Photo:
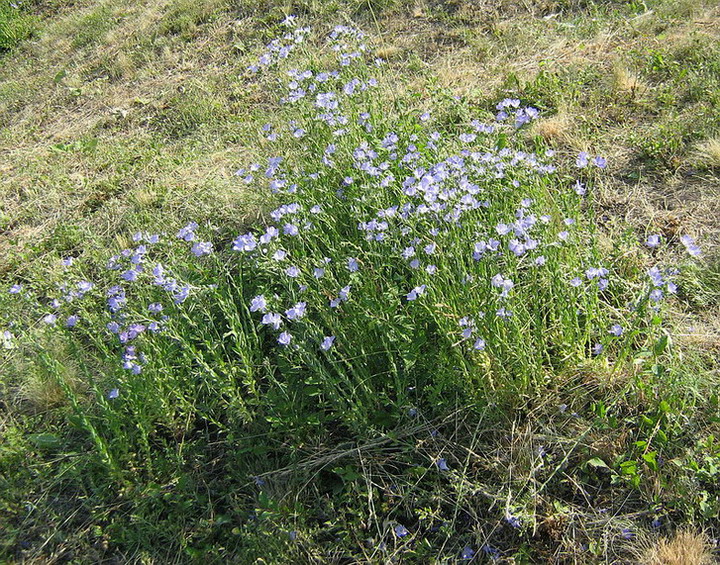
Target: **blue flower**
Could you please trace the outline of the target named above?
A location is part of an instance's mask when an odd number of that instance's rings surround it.
[[[414,289],[409,292],[406,296],[407,301],[413,301],[415,300],[424,293],[426,289],[426,285],[423,284],[414,288]]]
[[[487,544],[482,547],[483,552],[487,555],[494,561],[499,560],[501,556],[500,551],[496,548]]]
[[[340,290],[339,294],[339,298],[343,301],[348,301],[351,288],[351,285],[347,285]]]
[[[658,289],[654,289],[649,295],[649,299],[653,301],[653,302],[657,302],[661,301],[663,297],[663,293],[662,290]]]
[[[445,458],[439,458],[436,462],[437,468],[441,471],[448,471],[450,470],[448,466]]]
[[[325,336],[320,346],[322,350],[327,351],[331,348],[335,339],[335,336]]]
[[[80,318],[76,315],[72,315],[67,318],[65,325],[69,328],[73,328],[76,325]]]
[[[294,224],[288,223],[283,226],[283,233],[286,235],[295,236],[299,235],[299,230],[297,226]]]
[[[115,399],[119,397],[119,389],[117,388],[113,388],[108,392],[107,397],[109,399]]]
[[[655,266],[648,270],[648,275],[651,279],[654,285],[654,286],[658,287],[663,286],[664,282],[663,279],[662,274],[657,266]]]
[[[576,160],[576,166],[579,168],[583,168],[587,166],[588,164],[588,160],[589,156],[587,152],[583,151],[578,154],[578,156]]]
[[[277,342],[284,346],[288,346],[292,339],[292,335],[287,332],[282,332],[279,336]]]
[[[77,284],[78,289],[81,294],[84,294],[91,290],[94,286],[92,282],[86,281],[79,281]]]
[[[349,258],[348,259],[348,263],[347,267],[350,272],[356,272],[359,268],[358,262],[356,258],[351,257]]]
[[[57,321],[57,316],[54,314],[48,314],[43,318],[43,322],[48,325],[54,325]]]
[[[260,238],[260,243],[265,244],[269,243],[272,239],[279,236],[279,231],[275,226],[271,226],[267,228],[265,235],[264,233]]]
[[[290,320],[296,320],[301,318],[305,316],[306,310],[306,302],[298,302],[291,308],[285,311],[286,317]]]
[[[261,321],[262,325],[268,325],[272,326],[275,330],[279,329],[282,323],[282,319],[279,313],[266,313],[263,317]]]
[[[190,291],[190,286],[185,286],[174,292],[173,299],[175,304],[181,304],[186,300],[189,295]]]
[[[211,254],[213,250],[213,244],[210,242],[197,242],[192,246],[191,251],[196,257],[199,257]]]
[[[496,316],[502,318],[506,319],[512,317],[513,314],[512,311],[505,309],[507,308],[501,307],[496,312]]]
[[[655,248],[659,246],[661,242],[661,238],[660,235],[654,234],[648,236],[645,245],[650,248]]]
[[[250,312],[258,312],[256,311],[264,312],[266,311],[267,305],[264,295],[256,295],[252,300],[250,306]]]
[[[691,236],[687,235],[683,235],[680,239],[681,243],[683,244],[690,255],[695,256],[700,256],[702,253],[701,249],[696,244],[694,240]]]
[[[401,538],[406,536],[410,533],[409,532],[403,525],[399,524],[394,527],[394,532],[397,537]]]
[[[506,224],[502,223],[498,223],[496,226],[496,232],[500,235],[506,235],[511,231],[511,227]]]
[[[254,250],[257,246],[257,242],[254,235],[250,233],[240,235],[234,240],[232,249],[236,251],[247,252]]]
[[[608,270],[602,267],[598,268],[592,267],[587,269],[585,273],[587,278],[591,280],[595,278],[607,276],[610,272]]]
[[[623,334],[623,330],[624,331],[622,326],[618,324],[615,324],[610,328],[609,333],[616,336],[617,337],[619,337]]]
[[[467,545],[462,549],[460,558],[463,560],[469,560],[473,559],[475,555],[475,551],[473,550],[471,546]]]
[[[191,222],[177,232],[177,237],[186,241],[193,241],[195,238],[194,230],[198,228],[198,224],[194,222]]]
[[[137,279],[138,271],[131,269],[126,271],[121,274],[121,278],[125,280],[130,282],[138,280]]]

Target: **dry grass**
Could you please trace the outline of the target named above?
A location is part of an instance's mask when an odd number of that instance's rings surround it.
[[[29,362],[19,364],[25,370],[17,376],[17,380],[12,396],[13,401],[19,405],[23,411],[30,413],[45,413],[54,408],[71,404],[68,394],[80,397],[87,389],[87,385],[77,376],[77,369],[69,356],[65,352],[58,349],[55,354],[63,359],[63,369],[61,374],[51,375],[49,371],[44,368]]]
[[[647,84],[637,73],[633,72],[622,66],[617,66],[617,64],[613,70],[613,84],[616,90],[622,93],[627,93],[633,96],[640,96],[646,93],[649,88]]]
[[[577,142],[573,135],[574,127],[572,116],[565,110],[560,110],[558,113],[547,118],[542,118],[534,122],[530,129],[530,134],[540,136],[547,143],[551,145],[569,145],[574,146]]]
[[[709,352],[717,356],[720,355],[720,332],[717,328],[717,322],[720,318],[720,311],[711,312],[704,312],[703,318],[709,318],[708,322],[698,317],[693,317],[686,322],[684,332],[674,334],[675,340],[679,347],[691,350],[699,350]]]
[[[385,45],[375,50],[375,56],[383,60],[387,61],[402,58],[404,51],[400,48],[394,45]]]
[[[672,538],[662,537],[643,551],[639,559],[640,565],[710,565],[717,562],[713,557],[709,540],[705,534],[686,529],[678,531]]]
[[[79,4],[68,8],[49,22],[41,38],[6,57],[6,70],[0,70],[0,120],[3,124],[0,151],[4,156],[0,184],[0,220],[1,270],[25,269],[30,263],[12,259],[50,239],[58,227],[74,224],[103,246],[98,237],[113,236],[116,229],[126,229],[138,212],[153,207],[168,220],[209,208],[211,201],[242,212],[244,193],[240,194],[228,179],[244,148],[235,143],[230,151],[221,136],[203,135],[202,129],[221,129],[239,109],[229,107],[229,95],[241,106],[246,93],[233,91],[234,62],[231,58],[227,24],[230,13],[217,16],[225,21],[211,22],[214,13],[222,14],[223,1],[214,1],[196,9],[190,2],[157,0],[147,4],[120,4],[112,0],[100,6]],[[195,144],[204,148],[191,152],[170,137],[182,126],[194,137],[205,137]],[[85,31],[93,41],[79,47],[74,39],[79,26],[99,25],[97,32]],[[111,29],[91,18],[101,9],[115,16]],[[95,149],[86,149],[81,143],[97,139]],[[59,151],[53,148],[61,142],[71,149]],[[202,104],[195,104],[192,94],[196,93]],[[246,21],[242,31],[253,33]],[[164,132],[169,139],[158,139]]]
[[[715,137],[706,140],[697,145],[694,161],[696,164],[709,168],[720,168],[720,137]]]
[[[131,222],[138,209],[154,209],[170,218],[208,208],[218,194],[223,204],[235,208],[250,195],[233,190],[229,172],[249,150],[238,143],[229,147],[219,137],[203,133],[203,126],[216,127],[228,116],[265,104],[264,91],[234,81],[246,55],[251,55],[263,32],[253,19],[236,20],[224,0],[213,0],[198,7],[186,0],[155,0],[142,4],[106,0],[103,4],[74,4],[50,21],[42,37],[9,57],[0,75],[0,121],[6,125],[0,137],[0,150],[5,156],[0,184],[0,214],[14,219],[9,227],[0,225],[0,238],[19,241],[18,252],[49,237],[57,226],[74,221],[91,233],[98,225],[112,237],[112,230]],[[598,21],[589,29],[581,29],[573,19],[563,21],[556,2],[505,2],[501,5],[450,3],[449,20],[436,18],[442,4],[421,0],[400,4],[368,26],[371,33],[381,35],[375,55],[388,61],[399,96],[410,88],[430,91],[438,85],[486,110],[492,98],[509,93],[543,75],[574,69],[598,68],[607,77],[605,88],[650,104],[649,87],[639,73],[631,72],[625,56],[631,51],[660,47],[657,17],[650,11],[628,21]],[[535,123],[531,132],[549,143],[572,152],[590,147],[610,157],[612,171],[620,170],[618,156],[632,155],[627,136],[637,125],[608,119],[600,132],[586,127],[594,114],[602,116],[605,108],[586,108],[581,100],[566,99],[551,111],[556,113]],[[695,32],[710,40],[717,36],[718,9],[693,8],[695,20],[685,17],[664,22],[666,42],[682,43]],[[639,221],[657,216],[656,203],[677,187],[644,183],[632,189],[631,213]],[[189,125],[187,137],[201,142],[190,156],[173,139],[156,146],[158,129],[174,124],[178,115]],[[71,143],[83,137],[97,137],[101,159],[79,151],[60,155],[48,149],[55,143]],[[717,224],[714,207],[683,200],[680,216],[693,218],[704,227]],[[124,174],[116,171],[112,153],[135,153],[139,161],[152,153],[144,166]],[[720,160],[717,140],[710,140],[697,149],[698,161],[711,170]],[[75,34],[87,21],[99,26],[90,43],[78,48]],[[202,107],[191,100],[193,91],[209,103]],[[98,12],[112,16],[112,26],[98,20]],[[627,186],[617,182],[617,194],[626,193]],[[258,127],[248,118],[246,128]]]

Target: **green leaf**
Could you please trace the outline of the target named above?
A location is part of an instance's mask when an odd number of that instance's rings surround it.
[[[655,471],[659,470],[657,459],[657,452],[653,451],[642,455],[643,459],[651,470]]]
[[[43,434],[35,434],[31,435],[29,439],[38,449],[45,450],[53,450],[61,447],[61,440],[54,434],[45,433]]]
[[[637,463],[634,461],[626,461],[622,463],[621,462],[620,467],[621,473],[625,475],[637,475]]]
[[[91,151],[95,149],[97,147],[98,143],[98,138],[92,138],[83,143],[83,150],[86,151]]]
[[[666,334],[661,337],[654,345],[654,352],[656,356],[660,355],[665,351],[669,344],[669,336]]]
[[[220,514],[216,516],[215,521],[215,525],[220,526],[230,523],[232,520],[230,516],[224,514]]]
[[[610,470],[610,468],[603,460],[598,457],[593,457],[595,458],[592,458],[586,462],[587,465],[596,468],[602,468]]]

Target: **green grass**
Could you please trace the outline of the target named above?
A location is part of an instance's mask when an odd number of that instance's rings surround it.
[[[13,49],[23,41],[33,36],[37,27],[37,18],[26,10],[25,3],[21,2],[14,2],[7,0],[3,0],[0,4],[0,54]]]
[[[645,546],[685,526],[718,537],[718,351],[717,194],[712,139],[716,140],[717,52],[711,40],[719,14],[709,5],[660,1],[650,4],[511,4],[503,13],[467,3],[323,2],[276,3],[261,12],[249,3],[68,5],[44,21],[35,40],[17,43],[4,57],[0,93],[1,143],[8,157],[2,167],[0,299],[0,362],[0,559],[93,562],[389,562],[427,563],[458,559],[466,546],[487,561],[495,550],[517,562],[638,562]],[[547,176],[520,165],[498,180],[476,171],[470,175],[493,205],[467,213],[459,226],[431,216],[392,217],[385,241],[368,241],[356,226],[386,208],[415,201],[400,188],[406,175],[461,151],[472,120],[492,121],[497,102],[508,95],[541,109],[541,119],[516,131],[480,136],[471,146],[494,155],[502,148],[538,153],[554,149],[558,172]],[[282,105],[288,69],[333,70],[334,56],[320,39],[328,24],[355,21],[370,34],[367,60],[387,59],[380,68],[358,63],[342,69],[344,78],[378,76],[379,84],[342,105],[352,120],[344,137],[316,120],[312,100]],[[106,290],[119,282],[127,287],[126,321],[151,322],[148,303],[162,302],[169,317],[161,334],[144,333],[133,342],[146,357],[139,375],[120,367],[121,344],[107,330]],[[543,269],[531,266],[536,252],[471,259],[474,242],[493,236],[496,223],[512,221],[523,197],[533,213],[552,216],[535,230],[547,262]],[[274,207],[300,201],[300,236],[279,239],[303,274],[295,280],[269,255],[230,251],[238,233],[263,233]],[[280,66],[256,75],[246,71],[292,11],[317,31]],[[139,283],[124,283],[105,267],[110,256],[139,244],[130,238],[136,231],[168,233],[151,248]],[[654,312],[646,270],[654,264],[679,267],[678,292]],[[248,307],[259,293],[279,313],[304,300],[308,314],[274,332]],[[385,187],[355,168],[352,153],[364,140],[371,144],[396,178]],[[263,173],[269,156],[283,155],[282,175],[300,187],[297,195],[269,194]],[[61,305],[57,327],[41,322],[64,284],[96,282],[85,298]],[[191,293],[181,305],[151,281],[154,262],[161,262]],[[416,164],[403,165],[378,144],[389,130],[419,147]],[[215,253],[196,259],[174,232],[196,220],[198,241],[213,241]],[[399,255],[417,233],[416,256],[437,266],[438,274],[412,269]],[[575,288],[568,281],[599,265],[610,269],[607,291],[590,280]],[[574,168],[579,150],[609,156],[608,170]],[[679,236],[694,234],[706,253],[699,261],[685,259]],[[515,282],[506,299],[488,282],[497,272]],[[234,172],[255,162],[262,166],[247,185]],[[462,340],[460,319],[474,316],[473,340]],[[351,297],[334,310],[326,305],[348,283]],[[329,142],[337,144],[331,168],[319,164]],[[284,132],[272,143],[260,129],[266,122]],[[658,251],[641,246],[652,232],[664,238]],[[590,189],[584,198],[570,188],[578,174]],[[297,140],[286,131],[290,119],[309,133]],[[326,255],[333,259],[321,280],[311,276]],[[280,331],[290,330],[296,348],[277,345]],[[361,111],[371,113],[372,133],[356,123]],[[563,228],[571,232],[567,243],[547,246]],[[436,151],[425,142],[435,129],[443,135]],[[61,326],[70,313],[81,317],[72,331]],[[317,347],[328,334],[337,338],[327,353]],[[494,315],[502,305],[515,313],[506,322]],[[413,301],[406,294],[423,283],[427,291]],[[606,331],[616,322],[626,329],[619,339]],[[432,238],[439,246],[435,256],[421,250]],[[25,285],[19,296],[4,291],[16,282]],[[67,269],[58,262],[69,255],[78,259]],[[486,340],[482,352],[471,347],[478,336]],[[360,265],[356,273],[345,266],[352,256]],[[345,176],[356,179],[339,195]],[[428,124],[417,118],[432,108]]]

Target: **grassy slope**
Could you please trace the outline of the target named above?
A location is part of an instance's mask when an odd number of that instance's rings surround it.
[[[198,4],[179,1],[138,5],[113,2],[74,4],[46,22],[39,39],[4,57],[0,80],[0,147],[3,153],[0,228],[4,252],[0,271],[16,274],[47,255],[105,248],[115,236],[160,215],[173,225],[186,219],[218,214],[228,219],[254,209],[254,195],[242,192],[231,179],[234,169],[255,149],[246,145],[247,133],[256,129],[268,107],[263,93],[249,91],[237,80],[248,52],[267,36],[272,14],[255,15],[252,5],[238,10],[221,1]],[[545,112],[547,119],[537,126],[537,133],[564,150],[592,149],[610,156],[612,180],[608,182],[608,204],[638,226],[703,233],[709,242],[716,239],[718,221],[717,142],[720,121],[714,109],[720,102],[719,12],[690,2],[661,2],[647,10],[621,5],[526,4],[490,7],[447,2],[388,8],[373,18],[361,2],[356,10],[367,28],[382,37],[383,50],[405,85],[419,91],[447,87],[485,110],[504,93],[518,93]],[[341,21],[349,15],[332,3],[300,4],[312,17]]]
[[[256,48],[274,34],[271,27],[286,8],[320,21],[344,22],[351,17],[382,38],[378,55],[388,59],[398,79],[393,95],[402,97],[412,90],[431,97],[447,90],[485,111],[506,94],[519,94],[547,115],[533,131],[564,153],[588,148],[611,158],[603,193],[608,233],[617,238],[628,221],[637,236],[659,231],[670,237],[686,231],[699,236],[709,252],[708,267],[688,275],[687,293],[677,311],[689,320],[680,337],[708,355],[718,351],[718,306],[720,299],[716,241],[720,232],[718,137],[720,126],[715,108],[720,104],[720,11],[694,2],[621,3],[505,3],[491,7],[457,2],[377,3],[371,13],[365,3],[296,2],[293,6],[259,10],[260,3],[178,2],[135,4],[124,2],[72,3],[44,21],[40,35],[0,61],[0,174],[0,277],[7,282],[34,276],[68,254],[104,258],[107,247],[117,248],[130,231],[146,225],[174,227],[191,219],[211,218],[236,224],[251,220],[262,206],[258,196],[235,183],[233,170],[264,150],[247,144],[273,107],[266,93],[246,88],[238,77]],[[18,476],[18,485],[40,480],[34,492],[23,493],[44,515],[15,525],[48,542],[30,552],[58,556],[71,549],[88,561],[103,553],[104,534],[95,530],[109,508],[89,509],[76,501],[84,495],[53,484],[54,500],[43,493],[41,458]],[[549,407],[565,402],[582,402],[580,389],[604,395],[618,384],[584,380],[587,375],[574,375],[575,397],[561,392],[543,402],[529,422],[519,419],[498,447],[492,437],[476,436],[469,445],[449,440],[447,450],[486,449],[495,453],[495,465],[508,465],[521,474],[528,464],[518,453],[532,452],[543,432],[574,442],[573,430],[561,429]],[[587,440],[589,453],[611,454],[620,448],[599,431]],[[24,444],[10,410],[0,417],[9,445]],[[591,533],[602,530],[602,515],[572,526]],[[447,121],[465,121],[448,101]],[[56,528],[67,540],[49,537]]]

